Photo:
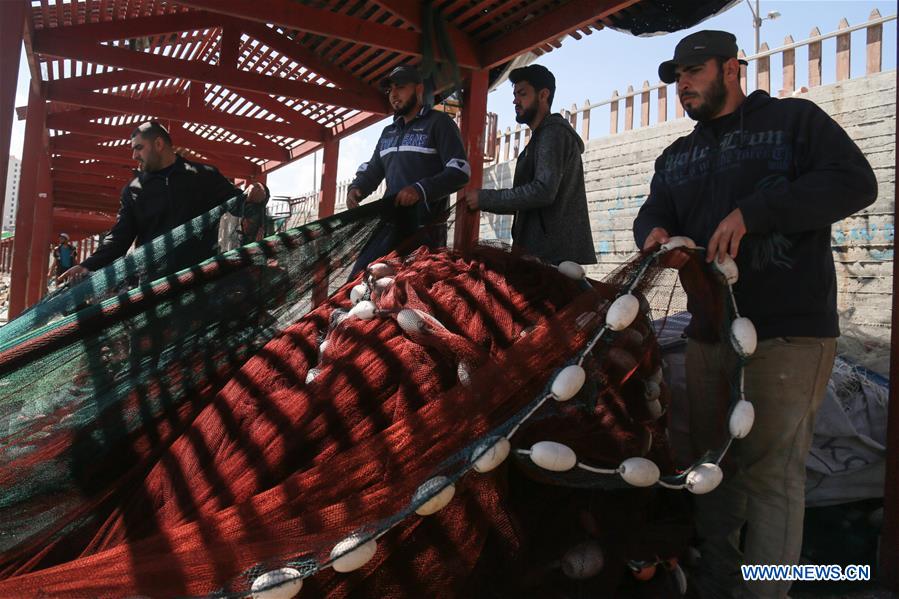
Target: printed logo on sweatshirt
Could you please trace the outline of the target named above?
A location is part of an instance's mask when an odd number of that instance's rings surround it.
[[[663,169],[665,180],[671,186],[682,185],[709,176],[710,174],[724,172],[743,165],[747,161],[757,162],[764,161],[766,170],[787,174],[791,171],[793,156],[793,149],[784,130],[775,130],[751,132],[736,130],[723,135],[717,146],[695,144],[684,151],[669,154],[666,158]]]
[[[416,133],[414,130],[401,134],[384,137],[379,141],[378,148],[381,157],[394,152],[412,152],[426,154],[437,154],[436,148],[431,147],[430,140],[430,135],[427,133]]]

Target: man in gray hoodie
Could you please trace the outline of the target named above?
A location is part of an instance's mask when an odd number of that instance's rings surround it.
[[[547,68],[537,64],[513,70],[508,78],[514,85],[514,103],[517,122],[527,124],[534,133],[517,160],[512,188],[497,190],[483,189],[467,193],[465,200],[470,209],[502,214],[515,214],[512,228],[513,246],[553,264],[568,260],[583,264],[594,264],[596,260],[587,205],[582,158],[584,143],[567,120],[559,114],[551,114],[551,106],[555,91],[555,78]]]

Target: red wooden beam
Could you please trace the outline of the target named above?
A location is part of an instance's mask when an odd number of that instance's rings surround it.
[[[174,144],[178,147],[220,153],[241,158],[248,156],[270,159],[283,160],[289,159],[289,151],[271,142],[262,147],[207,140],[196,134],[181,127],[170,131]],[[96,137],[105,140],[129,140],[134,129],[131,125],[114,126],[101,124],[78,118],[73,118],[66,112],[47,116],[47,128],[68,131],[74,133]]]
[[[53,213],[54,221],[61,222],[78,222],[85,225],[94,225],[98,226],[106,225],[107,227],[115,222],[116,218],[115,214],[88,211],[70,210],[63,208],[54,208]]]
[[[101,161],[87,164],[76,158],[58,156],[51,158],[51,168],[55,171],[61,171],[79,174],[89,173],[110,176],[126,181],[134,177],[133,164],[128,167]]]
[[[51,176],[54,182],[63,182],[79,184],[86,184],[101,187],[109,188],[117,191],[121,189],[130,179],[119,177],[105,177],[101,170],[96,174],[89,172],[76,173],[59,170],[54,167],[51,171]]]
[[[120,201],[121,191],[125,186],[124,184],[116,188],[100,186],[96,186],[84,183],[75,183],[67,181],[52,180],[52,190],[69,197],[83,196],[86,198],[93,198],[102,203],[113,204],[117,205]]]
[[[170,130],[175,147],[182,147],[186,149],[213,153],[242,159],[246,157],[268,159],[289,159],[289,150],[275,143],[260,135],[250,133],[239,135],[243,139],[253,143],[249,145],[208,139],[182,126]]]
[[[412,56],[421,56],[421,34],[407,29],[393,27],[327,10],[315,8],[287,0],[266,0],[265,10],[260,10],[258,0],[177,0],[180,4],[262,23],[269,23],[314,34],[379,48]],[[471,47],[461,46],[456,48],[458,64],[468,68],[480,68],[480,59]]]
[[[54,198],[54,205],[58,207],[62,207],[80,210],[98,211],[116,214],[119,208],[120,202],[113,203],[105,200],[101,201],[100,199],[91,196],[74,194],[70,192],[60,192],[59,196]]]
[[[140,114],[178,122],[206,124],[233,131],[243,131],[288,137],[298,137],[309,140],[320,140],[324,138],[324,128],[318,125],[316,130],[304,130],[299,136],[298,125],[280,123],[261,119],[244,117],[198,107],[178,105],[164,102],[134,99],[125,97],[77,90],[58,89],[55,82],[45,84],[47,97],[56,101],[74,105],[127,114]]]
[[[113,210],[117,210],[120,203],[120,194],[113,194],[107,193],[102,195],[63,189],[54,195],[54,202],[58,205],[72,205],[94,209]]]
[[[300,81],[271,77],[226,66],[211,65],[201,61],[190,61],[93,43],[79,36],[54,34],[51,30],[36,32],[33,42],[34,51],[40,55],[59,58],[71,58],[163,76],[200,81],[229,88],[309,100],[322,103],[375,112],[386,111],[386,103],[383,97],[336,89]]]
[[[97,90],[143,83],[148,83],[162,79],[161,77],[151,74],[141,72],[125,70],[119,70],[65,78],[55,83],[60,89],[93,90]]]
[[[471,170],[469,182],[459,193],[463,194],[468,191],[477,190],[482,187],[483,171],[483,158],[489,71],[471,71],[466,78],[463,100],[463,109],[461,121],[461,133]],[[456,220],[454,246],[460,249],[470,249],[479,237],[480,212],[471,212],[465,202],[458,202],[456,209]]]
[[[54,208],[53,215],[53,225],[54,237],[58,237],[59,233],[65,232],[74,239],[107,231],[115,224],[115,216],[80,210],[72,210],[64,208]],[[79,255],[83,259],[87,254],[83,252]]]
[[[42,151],[40,156],[38,173],[37,202],[34,212],[34,225],[33,232],[30,238],[30,263],[26,291],[26,306],[37,304],[46,292],[47,271],[49,267],[49,247],[51,242],[52,226],[52,207],[53,195],[50,178],[49,159],[46,153]]]
[[[25,26],[26,6],[23,1],[16,2],[0,2],[0,54],[3,58],[0,62],[0,182],[7,182],[8,159],[10,154],[11,134],[20,55]],[[0,216],[4,212],[5,193],[0,196]]]
[[[60,208],[70,210],[79,211],[104,212],[110,214],[117,214],[120,205],[100,204],[81,198],[70,198],[54,199],[54,206]]]
[[[321,179],[321,191],[320,202],[318,208],[318,216],[320,219],[334,214],[336,200],[337,180],[337,172],[339,153],[339,140],[335,139],[323,143],[323,153]]]
[[[356,78],[351,74],[328,62],[298,42],[289,38],[266,25],[241,19],[235,19],[244,32],[281,54],[293,60],[319,75],[324,77],[341,88],[355,91],[359,93],[370,93],[379,95],[378,91],[363,81]]]
[[[416,0],[372,0],[372,3],[386,9],[405,21],[417,31],[422,31],[422,8],[424,3]],[[468,56],[478,57],[479,53],[477,46],[470,36],[451,23],[447,22],[445,28],[456,55],[462,53]]]
[[[342,139],[375,123],[384,119],[384,115],[368,113],[359,113],[351,117],[344,119],[328,129],[327,139]]]
[[[97,42],[156,36],[169,33],[179,33],[185,31],[211,29],[222,26],[222,16],[213,13],[200,11],[191,11],[181,13],[127,18],[110,21],[65,26],[41,30],[53,32],[63,35],[74,34]]]
[[[485,68],[492,68],[536,47],[542,46],[573,31],[581,28],[597,20],[613,14],[639,2],[641,0],[572,0],[502,36],[487,44],[483,49],[482,55]]]
[[[153,101],[183,108],[188,105],[188,97],[182,92],[166,93],[153,96]],[[110,114],[110,111],[91,108],[82,108],[78,112],[88,118],[112,118],[119,115]],[[47,106],[47,114],[55,114],[65,112],[73,112],[72,104],[55,101],[50,101]],[[98,95],[109,95],[110,97],[125,98],[135,101],[144,101],[141,97],[125,92],[114,94],[94,94]],[[67,89],[62,85],[66,80],[43,83],[45,98],[49,92],[47,87],[60,85],[60,90]],[[70,93],[90,94],[89,90],[72,89]],[[16,110],[24,113],[25,108],[19,106]]]
[[[327,68],[326,63],[302,46],[269,28],[259,24],[215,14],[215,19],[233,28],[246,29],[261,41],[283,53],[293,48],[293,54],[288,56],[300,61],[315,72],[323,75],[343,88],[354,89],[361,93],[376,93],[372,89],[336,67]],[[61,89],[73,90],[102,89],[155,81],[160,78],[151,74],[125,70],[63,79],[55,83]],[[247,99],[290,123],[295,123],[299,126],[291,137],[306,139],[318,139],[317,135],[310,137],[309,132],[319,131],[320,127],[317,123],[279,102],[267,94],[257,93],[242,90],[242,95]],[[84,30],[78,29],[82,34],[92,36],[100,35],[101,39],[119,39],[119,34],[113,23],[103,23],[101,28]],[[157,19],[148,17],[143,20],[145,32],[149,34],[161,27]],[[200,88],[199,105],[205,92]],[[166,20],[169,27],[182,25],[173,25]],[[129,20],[129,24],[135,26],[135,22]],[[202,88],[203,83],[199,83],[198,87]],[[191,91],[195,90],[192,82]],[[158,93],[158,87],[154,94]]]
[[[256,104],[283,119],[285,128],[291,133],[287,137],[306,139],[312,133],[312,139],[320,139],[323,126],[265,94],[243,92],[242,95]],[[92,76],[71,78],[58,81],[51,84],[57,89],[79,92],[142,82],[149,82],[155,80],[152,76],[126,71],[118,71],[114,73],[104,73],[95,77],[118,76],[92,80]],[[200,82],[190,82],[190,95],[182,93],[158,96],[159,88],[154,91],[153,102],[159,102],[168,97],[182,104],[189,99],[189,106],[204,109],[204,84]],[[287,150],[258,133],[244,131],[241,137],[257,146],[267,148],[271,155],[258,155],[262,158],[285,159]],[[115,116],[100,110],[52,110],[48,111],[54,114],[64,114],[66,119],[80,117],[82,121]],[[52,118],[48,127],[62,129],[61,122]],[[228,114],[220,111],[213,111],[218,114]],[[57,106],[69,106],[53,102]]]
[[[44,126],[44,101],[37,86],[29,86],[28,117],[25,128],[22,165],[16,219],[16,230],[9,300],[9,319],[16,318],[26,307],[26,295],[31,258],[29,241],[34,232],[35,212],[38,185],[37,176],[40,164],[40,156],[43,152],[46,133]]]
[[[130,146],[124,146],[120,148],[92,145],[79,138],[70,136],[58,136],[51,139],[49,146],[52,153],[65,156],[89,159],[97,159],[125,166],[135,166],[136,164],[131,157]],[[214,165],[227,177],[252,178],[257,174],[257,168],[254,164],[247,161],[239,161],[216,158]]]
[[[360,113],[344,120],[332,127],[328,128],[328,140],[340,140],[383,119],[385,115],[366,113]],[[322,148],[323,143],[308,141],[291,148],[291,160],[287,162],[268,161],[261,166],[261,171],[266,174],[284,166],[289,162],[297,160]]]
[[[54,180],[52,182],[52,188],[54,192],[67,192],[87,195],[111,202],[116,202],[120,200],[120,195],[116,189],[104,186],[97,186],[84,183],[75,183],[67,181]]]
[[[49,149],[51,153],[60,155],[90,159],[99,159],[124,166],[136,166],[135,162],[131,157],[130,147],[126,148],[103,147],[86,143],[82,139],[66,135],[51,138],[49,142]]]

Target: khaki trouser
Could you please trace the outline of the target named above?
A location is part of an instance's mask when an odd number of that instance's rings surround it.
[[[823,399],[834,361],[836,340],[832,338],[791,337],[762,340],[745,368],[745,394],[755,407],[755,424],[746,438],[734,442],[724,463],[725,477],[720,487],[709,494],[695,497],[697,531],[703,542],[700,548],[702,560],[696,583],[704,599],[723,597],[781,598],[786,596],[791,582],[743,582],[739,565],[744,564],[796,564],[800,555],[804,510],[805,462],[812,439],[815,415]],[[728,345],[703,343],[690,340],[687,347],[686,363],[691,442],[696,458],[709,448],[720,448],[727,438],[727,418],[729,391],[736,358]],[[746,523],[743,552],[740,548],[740,532]]]

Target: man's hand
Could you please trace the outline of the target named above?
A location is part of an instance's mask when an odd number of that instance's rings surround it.
[[[666,253],[660,257],[659,264],[666,268],[673,268],[679,270],[686,265],[690,258],[688,253],[684,251],[675,249]],[[661,244],[667,243],[671,238],[666,229],[659,227],[655,227],[647,237],[643,246],[643,250],[646,251],[657,249]]]
[[[90,270],[80,265],[75,265],[67,270],[59,276],[56,280],[57,285],[61,285],[65,283],[75,284],[90,274]]]
[[[349,189],[346,200],[346,204],[349,209],[353,209],[359,206],[359,204],[362,199],[362,192],[357,188],[354,187]]]
[[[405,187],[396,195],[395,204],[399,206],[412,206],[420,200],[419,190],[415,186],[411,185]]]
[[[267,194],[264,186],[260,182],[255,182],[246,187],[245,191],[248,203],[264,203],[266,200]]]
[[[642,250],[647,251],[657,246],[668,242],[670,237],[667,231],[663,228],[659,227],[655,227],[651,231],[644,242]]]
[[[466,204],[469,210],[474,211],[479,210],[479,190],[471,190],[464,194],[463,200]]]
[[[730,254],[731,258],[736,258],[738,253],[740,243],[747,231],[741,210],[737,208],[721,221],[710,239],[707,250],[707,262],[711,262],[717,257],[719,262],[724,260],[725,255]]]

